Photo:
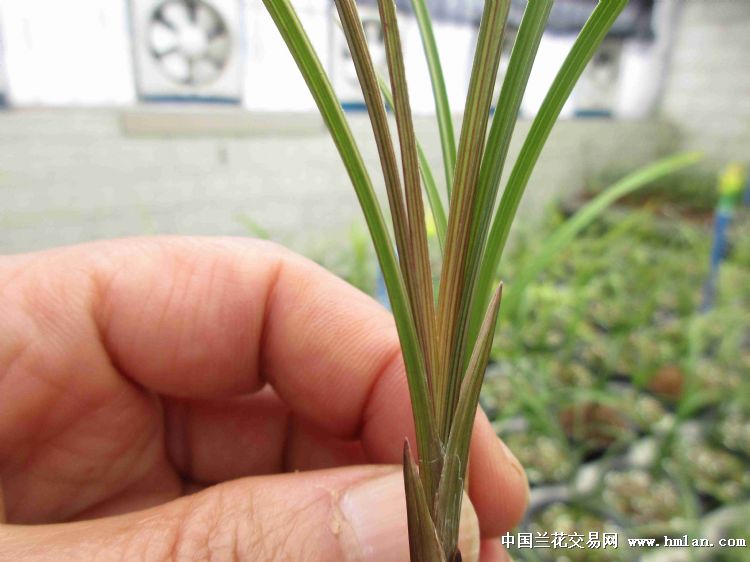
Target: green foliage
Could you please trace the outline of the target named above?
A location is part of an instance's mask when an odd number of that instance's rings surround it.
[[[561,531],[569,521],[571,532],[589,531],[599,527],[620,532],[620,537],[695,534],[713,517],[709,510],[747,503],[750,495],[747,467],[750,459],[750,270],[737,243],[722,266],[715,309],[700,314],[701,289],[707,275],[711,227],[684,217],[664,218],[661,208],[637,210],[629,206],[610,208],[591,221],[530,280],[515,309],[500,326],[493,352],[494,363],[483,389],[483,400],[499,433],[525,465],[532,486],[557,485],[570,490],[570,499],[532,513],[527,529]],[[556,208],[542,225],[536,225],[512,246],[506,268],[509,287],[527,270],[526,257],[537,255],[567,220]],[[595,484],[583,491],[576,487],[591,465],[604,467]],[[596,551],[570,552],[572,561],[590,560]],[[543,561],[523,550],[515,550],[514,559]],[[741,232],[747,225],[747,217],[739,213],[734,231]],[[650,443],[656,456],[642,456],[644,443]],[[723,532],[725,537],[743,537],[738,530]],[[639,446],[642,455],[632,458],[629,453]],[[640,458],[638,466],[630,466],[633,458]]]
[[[419,141],[415,139],[418,152],[420,172],[424,183],[426,193],[431,209],[435,224],[436,232],[442,254],[445,244],[445,237],[447,226],[447,217],[440,194],[439,194],[436,182],[428,162],[427,157]],[[382,77],[378,76],[378,81],[380,89],[389,107],[394,109],[395,105],[390,88]]]

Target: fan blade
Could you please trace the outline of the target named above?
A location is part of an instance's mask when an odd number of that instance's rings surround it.
[[[169,27],[160,22],[156,21],[149,29],[149,42],[152,49],[159,56],[167,52],[177,48],[178,40],[176,33]]]
[[[189,83],[191,80],[191,72],[190,63],[187,57],[177,51],[166,55],[161,58],[161,63],[166,73],[175,79],[182,82]]]
[[[223,27],[221,20],[215,10],[204,4],[199,4],[196,9],[196,25],[206,32],[209,37],[211,35]]]
[[[161,18],[166,24],[177,30],[183,29],[188,26],[192,26],[189,9],[187,5],[183,3],[171,2],[165,5],[160,12]]]

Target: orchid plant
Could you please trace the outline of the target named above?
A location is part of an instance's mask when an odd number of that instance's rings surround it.
[[[334,0],[359,80],[375,138],[385,184],[392,227],[390,231],[358,147],[330,81],[290,0],[263,0],[266,7],[300,69],[334,141],[358,196],[383,274],[400,339],[410,393],[416,436],[416,461],[406,441],[403,456],[411,561],[416,562],[460,562],[458,543],[459,520],[473,423],[497,320],[503,286],[496,283],[499,264],[518,205],[549,134],[581,73],[628,0],[600,0],[580,33],[544,99],[506,181],[499,205],[496,201],[519,109],[554,0],[528,0],[493,115],[491,109],[511,0],[485,0],[461,128],[457,144],[435,37],[426,0],[412,0],[413,12],[418,23],[432,83],[443,158],[445,189],[442,195],[414,131],[395,0],[378,0],[390,80],[377,75],[354,0]],[[429,204],[443,255],[436,298],[425,224],[424,194]],[[398,139],[399,156],[389,129],[387,105],[394,110]]]

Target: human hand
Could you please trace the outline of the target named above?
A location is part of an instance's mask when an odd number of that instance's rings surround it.
[[[236,239],[159,238],[105,242],[0,259],[0,524],[0,560],[199,560],[271,562],[280,560],[389,562],[409,560],[402,476],[398,465],[405,435],[414,443],[413,426],[401,354],[392,318],[375,302],[316,265],[273,244]],[[527,485],[520,465],[496,437],[486,417],[480,411],[475,421],[469,475],[471,503],[464,500],[461,543],[464,560],[479,560],[489,562],[507,558],[496,538],[516,524],[526,505]]]

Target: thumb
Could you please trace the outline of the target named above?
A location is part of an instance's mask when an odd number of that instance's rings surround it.
[[[146,562],[167,560],[191,560],[273,562],[284,560],[367,562],[402,562],[410,559],[402,472],[393,467],[364,466],[242,479],[217,485],[200,492],[148,510],[102,519],[61,524],[33,526],[0,525],[0,560],[50,561],[111,560],[138,560]],[[478,561],[479,543],[478,520],[467,497],[462,510],[460,545],[464,561]]]

